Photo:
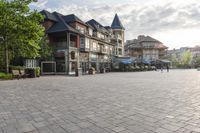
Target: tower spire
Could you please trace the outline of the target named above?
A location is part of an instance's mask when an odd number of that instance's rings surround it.
[[[111,27],[113,29],[123,29],[124,30],[125,29],[120,20],[117,14],[118,13],[116,13],[113,21]]]

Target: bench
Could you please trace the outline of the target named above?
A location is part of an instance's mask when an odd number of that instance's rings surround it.
[[[21,77],[20,71],[18,70],[12,70],[12,73],[13,77],[18,79],[18,81]]]

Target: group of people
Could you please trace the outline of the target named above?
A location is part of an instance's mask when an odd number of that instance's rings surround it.
[[[169,71],[169,65],[164,65],[166,66],[160,65],[159,67],[161,71],[162,73],[165,67],[168,73]],[[157,67],[157,65],[156,68],[159,68]],[[157,70],[157,69],[156,69],[156,70]]]
[[[169,66],[167,64],[166,67],[167,72],[169,72]],[[163,72],[163,66],[161,66],[161,72]]]

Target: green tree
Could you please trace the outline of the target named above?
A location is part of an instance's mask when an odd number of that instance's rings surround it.
[[[4,40],[1,46],[0,44],[1,49],[4,49],[5,53],[4,52],[3,57],[5,57],[4,68],[5,66],[7,73],[8,71],[8,67],[10,60],[14,57],[19,57],[34,58],[39,56],[39,48],[40,50],[39,42],[41,38],[44,34],[44,29],[40,24],[40,23],[43,19],[43,17],[40,13],[35,10],[31,11],[29,7],[30,2],[31,3],[35,1],[33,0],[16,0],[10,1],[4,0],[0,0],[0,34],[4,39]]]
[[[48,39],[48,38],[46,35],[42,37],[39,43],[40,48],[39,55],[40,53],[40,58],[43,60],[47,60],[48,58],[52,56],[53,50],[50,46]]]
[[[197,57],[195,60],[195,67],[200,67],[200,57]]]
[[[170,58],[171,63],[172,61],[172,66],[176,68],[178,64],[178,61],[175,55],[172,55]]]
[[[187,51],[183,53],[182,56],[181,61],[181,65],[184,67],[189,67],[192,59],[192,53],[189,51]]]

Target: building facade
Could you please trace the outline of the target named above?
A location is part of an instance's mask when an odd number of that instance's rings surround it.
[[[143,60],[154,61],[163,57],[164,55],[165,57],[167,47],[163,45],[163,43],[149,36],[140,35],[137,39],[129,40],[127,40],[124,48],[125,50],[125,55],[128,56],[134,57],[140,60]]]
[[[50,45],[53,49],[54,53],[51,61],[53,61],[56,66],[52,68],[55,73],[66,74],[74,74],[77,68],[82,68],[82,73],[88,73],[89,68],[93,67],[98,73],[102,67],[103,68],[111,69],[112,65],[112,59],[123,55],[124,39],[124,30],[125,30],[118,17],[116,13],[113,22],[111,26],[104,26],[95,20],[94,19],[84,22],[75,15],[73,14],[67,15],[63,15],[59,13],[55,12],[51,13],[45,10],[40,12],[45,18],[43,23],[42,23],[45,28],[45,31],[48,36]],[[43,70],[46,68],[42,68]],[[45,62],[48,63],[48,61]]]
[[[168,58],[172,58],[178,62],[182,62],[181,61],[185,52],[190,52],[192,56],[192,58],[190,62],[191,67],[197,67],[196,64],[196,59],[197,61],[199,57],[200,59],[200,46],[196,46],[194,47],[182,47],[178,49],[174,49],[170,50],[167,51],[167,56]]]

